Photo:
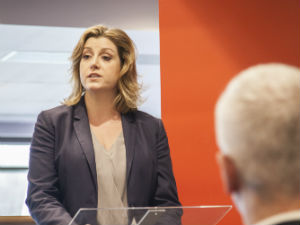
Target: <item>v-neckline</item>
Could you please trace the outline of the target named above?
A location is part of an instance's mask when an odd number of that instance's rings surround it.
[[[123,131],[121,130],[114,140],[109,148],[105,148],[105,146],[100,142],[96,136],[93,131],[91,132],[93,137],[99,146],[101,146],[101,147],[104,151],[105,153],[109,153],[109,155],[112,155],[112,151],[114,146],[121,136],[122,134],[123,136]]]

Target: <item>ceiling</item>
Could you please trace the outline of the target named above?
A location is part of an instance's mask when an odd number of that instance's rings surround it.
[[[103,24],[124,29],[140,29],[145,30],[154,29],[158,29],[159,24],[158,9],[158,0],[76,0],[0,0],[0,23],[5,24],[33,25],[44,26],[80,27],[88,27],[95,24]]]

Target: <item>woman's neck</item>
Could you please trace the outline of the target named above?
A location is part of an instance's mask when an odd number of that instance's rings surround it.
[[[114,101],[115,97],[115,93],[86,92],[84,97],[87,110],[88,117],[91,124],[97,126],[109,120],[119,120],[120,118],[120,114],[115,108]]]

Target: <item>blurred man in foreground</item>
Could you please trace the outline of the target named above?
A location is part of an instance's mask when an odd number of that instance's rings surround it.
[[[281,64],[265,64],[255,66],[243,71],[229,83],[224,92],[219,99],[216,106],[215,116],[217,141],[220,151],[217,156],[225,189],[231,196],[242,217],[244,224],[269,225],[300,225],[300,176],[299,115],[300,72],[298,68]]]

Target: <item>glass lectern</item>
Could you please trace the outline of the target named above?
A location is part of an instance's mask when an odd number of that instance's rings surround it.
[[[141,207],[119,208],[81,208],[76,214],[69,225],[216,225],[230,210],[233,206],[223,205],[221,206],[199,206],[177,207]]]

